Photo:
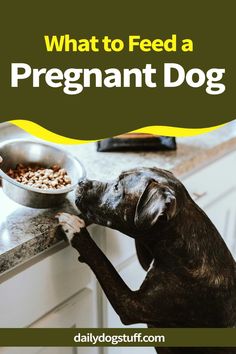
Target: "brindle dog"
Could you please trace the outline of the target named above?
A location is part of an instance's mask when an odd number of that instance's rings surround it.
[[[144,168],[123,172],[115,182],[108,183],[86,180],[78,185],[76,204],[85,222],[77,217],[67,214],[59,214],[59,221],[67,235],[73,237],[71,242],[73,247],[80,253],[80,260],[88,264],[96,276],[110,302],[124,324],[146,323],[150,327],[234,327],[236,323],[236,264],[231,254],[219,233],[207,216],[194,202],[181,182],[170,172],[155,168]],[[138,258],[142,266],[147,272],[146,278],[138,290],[132,291],[127,286],[109,261],[90,236],[85,226],[91,223],[98,224],[114,228],[131,237],[135,240]],[[236,348],[158,348],[158,353],[215,354],[236,353]]]

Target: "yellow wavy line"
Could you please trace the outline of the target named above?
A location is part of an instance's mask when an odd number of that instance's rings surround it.
[[[83,144],[96,141],[98,140],[83,140],[68,138],[52,132],[44,128],[36,123],[26,120],[11,120],[10,123],[14,124],[28,133],[38,138],[40,138],[49,142],[61,144]],[[132,133],[143,133],[150,134],[167,136],[176,137],[182,137],[193,136],[201,134],[204,134],[219,128],[223,126],[224,124],[205,128],[185,128],[166,126],[149,126],[134,130]]]
[[[180,127],[162,126],[150,126],[141,128],[133,131],[134,132],[140,133],[144,133],[158,135],[174,137],[187,137],[194,136],[207,133],[222,127],[226,124],[222,124],[220,125],[203,128],[184,128]]]
[[[44,140],[50,142],[60,144],[83,144],[95,141],[97,140],[82,140],[64,137],[64,136],[54,133],[44,128],[38,124],[31,121],[25,120],[11,120],[10,123],[14,124],[28,133],[36,137]]]

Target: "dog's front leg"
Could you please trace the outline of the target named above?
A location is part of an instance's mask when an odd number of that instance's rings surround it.
[[[108,299],[116,312],[120,317],[122,322],[125,324],[142,323],[140,322],[147,323],[149,318],[148,310],[142,304],[137,292],[131,291],[107,258],[90,236],[82,220],[76,216],[64,213],[58,215],[59,221],[64,231],[71,240],[70,241],[72,245],[80,254],[79,260],[87,264],[95,274]]]

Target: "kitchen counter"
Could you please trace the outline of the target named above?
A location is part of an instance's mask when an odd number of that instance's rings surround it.
[[[89,178],[106,179],[115,177],[123,170],[141,166],[152,167],[154,166],[173,171],[178,176],[182,177],[205,165],[231,151],[236,149],[236,120],[223,127],[210,133],[194,137],[182,138],[177,138],[177,151],[164,152],[114,153],[100,153],[96,152],[96,146],[94,143],[83,145],[62,147],[73,153],[81,160],[85,167]],[[59,209],[41,210],[28,208],[18,205],[5,196],[0,188],[0,274],[5,273],[41,254],[47,250],[63,242],[58,240],[55,236],[55,231],[57,227],[57,223],[54,216],[59,211],[76,212],[73,193],[71,193],[66,202]],[[0,124],[0,142],[4,139],[20,137],[27,137],[26,133],[20,129],[7,123]]]

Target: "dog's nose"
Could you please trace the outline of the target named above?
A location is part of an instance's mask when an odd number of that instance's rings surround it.
[[[88,189],[92,188],[92,181],[87,179],[82,179],[84,180],[79,181],[78,185],[79,187]]]

